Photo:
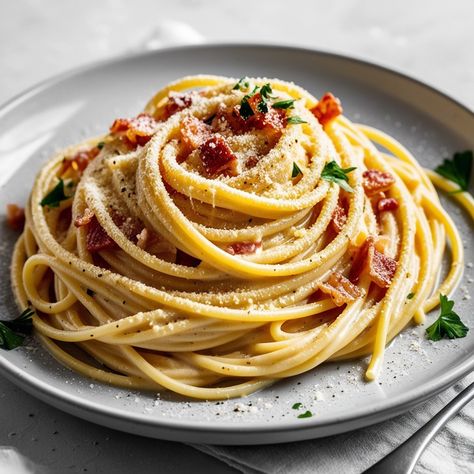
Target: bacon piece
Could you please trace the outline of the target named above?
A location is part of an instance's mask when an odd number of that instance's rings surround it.
[[[263,100],[259,92],[248,99],[249,106],[252,110],[253,114],[245,120],[240,113],[240,104],[231,108],[223,107],[219,107],[211,123],[212,130],[216,132],[224,132],[228,127],[236,134],[241,134],[253,129],[262,130],[272,139],[277,139],[281,135],[282,131],[287,125],[287,116],[285,110],[279,109],[275,109],[269,106],[267,112],[263,112],[258,109],[258,104]]]
[[[143,113],[133,118],[120,118],[115,120],[110,128],[110,132],[113,134],[123,136],[131,146],[141,145],[142,146],[146,144],[157,130],[159,126],[159,122],[154,119],[151,115]]]
[[[254,167],[258,164],[259,160],[260,159],[256,156],[252,156],[248,158],[247,159],[245,162],[245,167],[248,169],[250,169]]]
[[[96,252],[114,247],[115,243],[113,239],[107,234],[105,230],[100,224],[95,215],[94,215],[90,221],[87,225],[87,231],[86,244],[88,252]]]
[[[176,258],[175,263],[181,265],[189,267],[197,267],[201,262],[201,260],[188,254],[185,252],[179,249],[177,249],[176,254]]]
[[[373,237],[368,237],[355,256],[350,273],[350,280],[353,284],[358,282],[362,273],[367,272],[369,277],[375,284],[381,288],[387,288],[389,287],[397,269],[397,262],[393,259],[378,251],[375,246],[375,242]]]
[[[333,213],[331,223],[333,229],[337,234],[341,231],[345,224],[347,220],[347,202],[340,197],[339,198],[338,203]]]
[[[65,158],[63,161],[61,169],[59,171],[58,176],[63,176],[71,167],[74,171],[78,171],[81,175],[92,160],[100,153],[100,149],[98,147],[94,147],[88,150],[84,150],[80,151],[71,157]]]
[[[391,173],[385,172],[379,170],[373,169],[369,169],[363,172],[363,186],[367,196],[372,196],[378,193],[386,191],[395,183],[395,179]]]
[[[320,283],[318,286],[323,293],[328,294],[336,305],[339,306],[350,302],[361,296],[362,294],[361,290],[348,279],[338,272],[333,272],[325,283]]]
[[[377,210],[380,212],[393,211],[398,209],[399,205],[398,201],[394,198],[381,198],[377,203]]]
[[[240,112],[240,106],[235,106],[230,109],[224,106],[220,106],[217,110],[216,114],[211,123],[212,130],[215,132],[222,132],[229,128],[236,134],[242,133],[248,130],[248,126],[245,120],[241,117]]]
[[[245,121],[247,129],[252,128],[264,131],[273,138],[275,138],[280,135],[282,131],[287,125],[287,115],[285,110],[268,107],[268,112],[261,112],[259,109],[259,103],[263,100],[259,92],[247,100],[254,114]]]
[[[197,148],[203,144],[206,140],[210,138],[211,134],[211,128],[206,124],[204,122],[193,116],[187,116],[183,119],[180,131],[182,141],[187,153],[189,153]]]
[[[88,208],[86,208],[81,216],[76,217],[75,221],[74,222],[75,227],[81,227],[86,225],[89,224],[94,216],[94,213]]]
[[[165,106],[165,118],[168,118],[178,112],[182,110],[191,106],[193,102],[193,95],[190,93],[181,93],[174,91],[170,91],[168,96],[168,100]]]
[[[246,255],[256,253],[258,249],[262,248],[262,242],[261,241],[257,242],[239,242],[233,243],[227,246],[226,249],[227,252],[232,255]]]
[[[6,213],[7,211],[7,223],[10,228],[16,231],[22,231],[24,227],[25,221],[25,212],[23,208],[15,204],[7,204]]]
[[[231,176],[237,176],[237,159],[223,137],[219,135],[213,135],[204,142],[200,147],[202,163],[205,171],[209,177],[216,177],[220,175]]]
[[[95,252],[106,249],[113,248],[116,244],[114,240],[107,234],[105,230],[100,224],[95,215],[90,215],[91,211],[86,208],[84,215],[80,218],[76,219],[75,223],[76,227],[87,226],[87,235],[86,239],[87,245],[87,249],[91,252]],[[138,219],[131,217],[125,217],[116,212],[112,212],[112,218],[115,224],[125,236],[129,240],[135,243],[137,242],[138,236],[143,228],[143,224]]]
[[[340,100],[331,93],[327,91],[322,97],[314,108],[310,109],[313,114],[323,126],[325,125],[343,113],[343,109]]]

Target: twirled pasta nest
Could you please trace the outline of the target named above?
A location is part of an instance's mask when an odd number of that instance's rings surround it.
[[[425,312],[437,305],[439,292],[447,293],[459,280],[462,249],[456,229],[441,205],[429,178],[408,151],[393,139],[371,128],[353,124],[341,115],[340,102],[328,93],[319,103],[310,93],[293,84],[277,80],[196,76],[179,79],[156,94],[139,117],[116,120],[108,134],[60,151],[39,173],[31,192],[25,229],[16,246],[12,268],[14,290],[20,307],[35,307],[34,325],[44,345],[63,363],[92,378],[121,386],[151,389],[167,389],[194,398],[217,399],[247,394],[277,380],[309,371],[324,361],[373,354],[366,376],[373,380],[381,368],[384,346],[413,319],[421,323]],[[451,242],[453,263],[443,283],[436,289],[436,279],[448,232]],[[102,365],[97,365],[69,350],[76,344]]]

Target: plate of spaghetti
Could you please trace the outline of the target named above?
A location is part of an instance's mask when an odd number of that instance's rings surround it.
[[[181,441],[238,444],[284,442],[345,432],[396,416],[437,393],[473,369],[474,319],[469,291],[474,257],[470,242],[474,204],[468,188],[472,162],[474,115],[460,104],[419,82],[384,68],[341,56],[294,48],[230,45],[177,48],[118,59],[82,69],[39,85],[1,108],[3,176],[2,202],[8,205],[1,232],[2,297],[0,331],[0,366],[3,374],[34,395],[66,411],[98,423],[138,434]]]

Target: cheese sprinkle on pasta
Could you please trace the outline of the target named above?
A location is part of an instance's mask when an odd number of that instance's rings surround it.
[[[457,283],[462,273],[463,247],[456,226],[442,207],[431,180],[449,190],[449,184],[437,175],[428,175],[402,145],[378,130],[349,122],[342,114],[341,102],[329,92],[319,100],[292,83],[262,78],[233,79],[213,76],[192,76],[178,80],[157,93],[137,117],[116,119],[108,134],[62,150],[43,167],[36,178],[27,208],[25,228],[15,247],[12,266],[13,287],[19,307],[34,307],[33,327],[44,345],[60,362],[93,379],[123,387],[169,391],[200,399],[220,399],[245,395],[281,379],[309,371],[325,361],[372,355],[365,376],[373,381],[382,370],[384,347],[412,320],[419,323]],[[437,276],[448,239],[452,261],[444,280],[437,286]],[[472,210],[472,199],[464,192],[458,196]],[[93,358],[79,356],[76,345]]]

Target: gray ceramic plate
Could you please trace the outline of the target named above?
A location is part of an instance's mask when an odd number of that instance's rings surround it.
[[[425,166],[433,167],[454,151],[474,148],[474,115],[464,107],[429,87],[392,71],[349,58],[307,50],[266,46],[221,45],[171,49],[113,60],[67,74],[39,85],[6,104],[0,111],[0,204],[25,202],[35,173],[54,150],[106,130],[115,117],[137,113],[156,90],[173,79],[194,73],[212,73],[239,77],[244,75],[275,77],[296,82],[318,96],[329,89],[341,97],[348,118],[381,128],[403,142]],[[91,421],[129,432],[160,438],[199,443],[244,444],[287,442],[336,434],[378,422],[402,413],[447,387],[474,367],[474,329],[463,339],[431,343],[423,338],[424,327],[406,329],[386,351],[385,371],[377,384],[363,382],[364,360],[339,364],[327,364],[309,373],[276,384],[271,388],[242,399],[216,403],[185,400],[167,395],[129,392],[86,379],[61,366],[33,341],[25,347],[10,352],[0,351],[0,367],[3,374],[28,392],[61,409]],[[8,270],[12,246],[16,236],[2,224],[0,230],[1,312],[3,318],[18,314],[10,294]],[[466,288],[455,293],[456,309],[470,327],[474,328],[473,302],[463,298],[473,286],[474,271],[468,263],[462,283]],[[446,200],[446,205],[469,244],[473,227],[466,215]],[[315,415],[311,418],[297,419],[298,412],[290,407],[299,401]],[[466,262],[474,262],[474,248],[466,244]]]

